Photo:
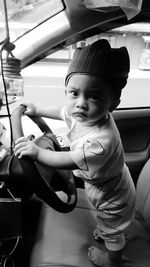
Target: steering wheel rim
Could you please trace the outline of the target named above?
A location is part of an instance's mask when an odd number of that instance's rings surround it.
[[[54,209],[60,212],[66,213],[71,211],[75,208],[77,200],[77,192],[73,176],[71,174],[69,178],[63,176],[59,178],[62,178],[64,183],[68,190],[67,194],[68,196],[68,201],[66,202],[60,199],[49,183],[48,184],[43,174],[40,173],[40,170],[43,169],[43,165],[37,162],[33,162],[29,157],[23,157],[22,159],[18,159],[25,176],[30,187],[37,196],[43,200],[50,206]],[[50,140],[53,144],[56,151],[60,150],[60,146],[54,135],[51,130],[46,123],[41,117],[35,117],[27,116],[39,127],[43,134],[44,135],[37,140],[41,141],[43,137],[45,144],[49,147]],[[22,116],[26,108],[24,105],[19,105],[13,112],[11,117],[13,136],[14,143],[19,137],[24,136],[22,125]]]

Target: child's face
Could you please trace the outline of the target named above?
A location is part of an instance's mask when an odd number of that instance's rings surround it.
[[[88,126],[93,125],[98,121],[105,116],[106,113],[109,109],[112,103],[112,96],[110,88],[105,82],[100,79],[96,77],[83,74],[75,74],[70,77],[67,87],[67,108],[70,115],[74,117],[76,121],[81,122]]]

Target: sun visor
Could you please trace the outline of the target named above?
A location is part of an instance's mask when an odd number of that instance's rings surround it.
[[[132,19],[135,16],[141,11],[142,4],[143,0],[84,0],[84,3],[87,8],[92,9],[97,9],[100,11],[107,11],[107,9],[119,7],[123,10],[126,15],[128,20]]]

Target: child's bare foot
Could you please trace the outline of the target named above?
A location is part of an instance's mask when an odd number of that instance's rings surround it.
[[[108,254],[102,250],[94,246],[91,246],[88,251],[88,256],[89,258],[92,262],[93,263],[97,266],[102,267],[111,267],[110,260],[109,262]]]
[[[94,229],[93,234],[93,235],[96,241],[102,241],[103,240],[100,234],[101,233],[99,227],[98,226]]]

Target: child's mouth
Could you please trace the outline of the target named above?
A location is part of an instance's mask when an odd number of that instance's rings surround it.
[[[76,112],[75,111],[74,116],[84,118],[88,116],[84,113],[82,112]]]

